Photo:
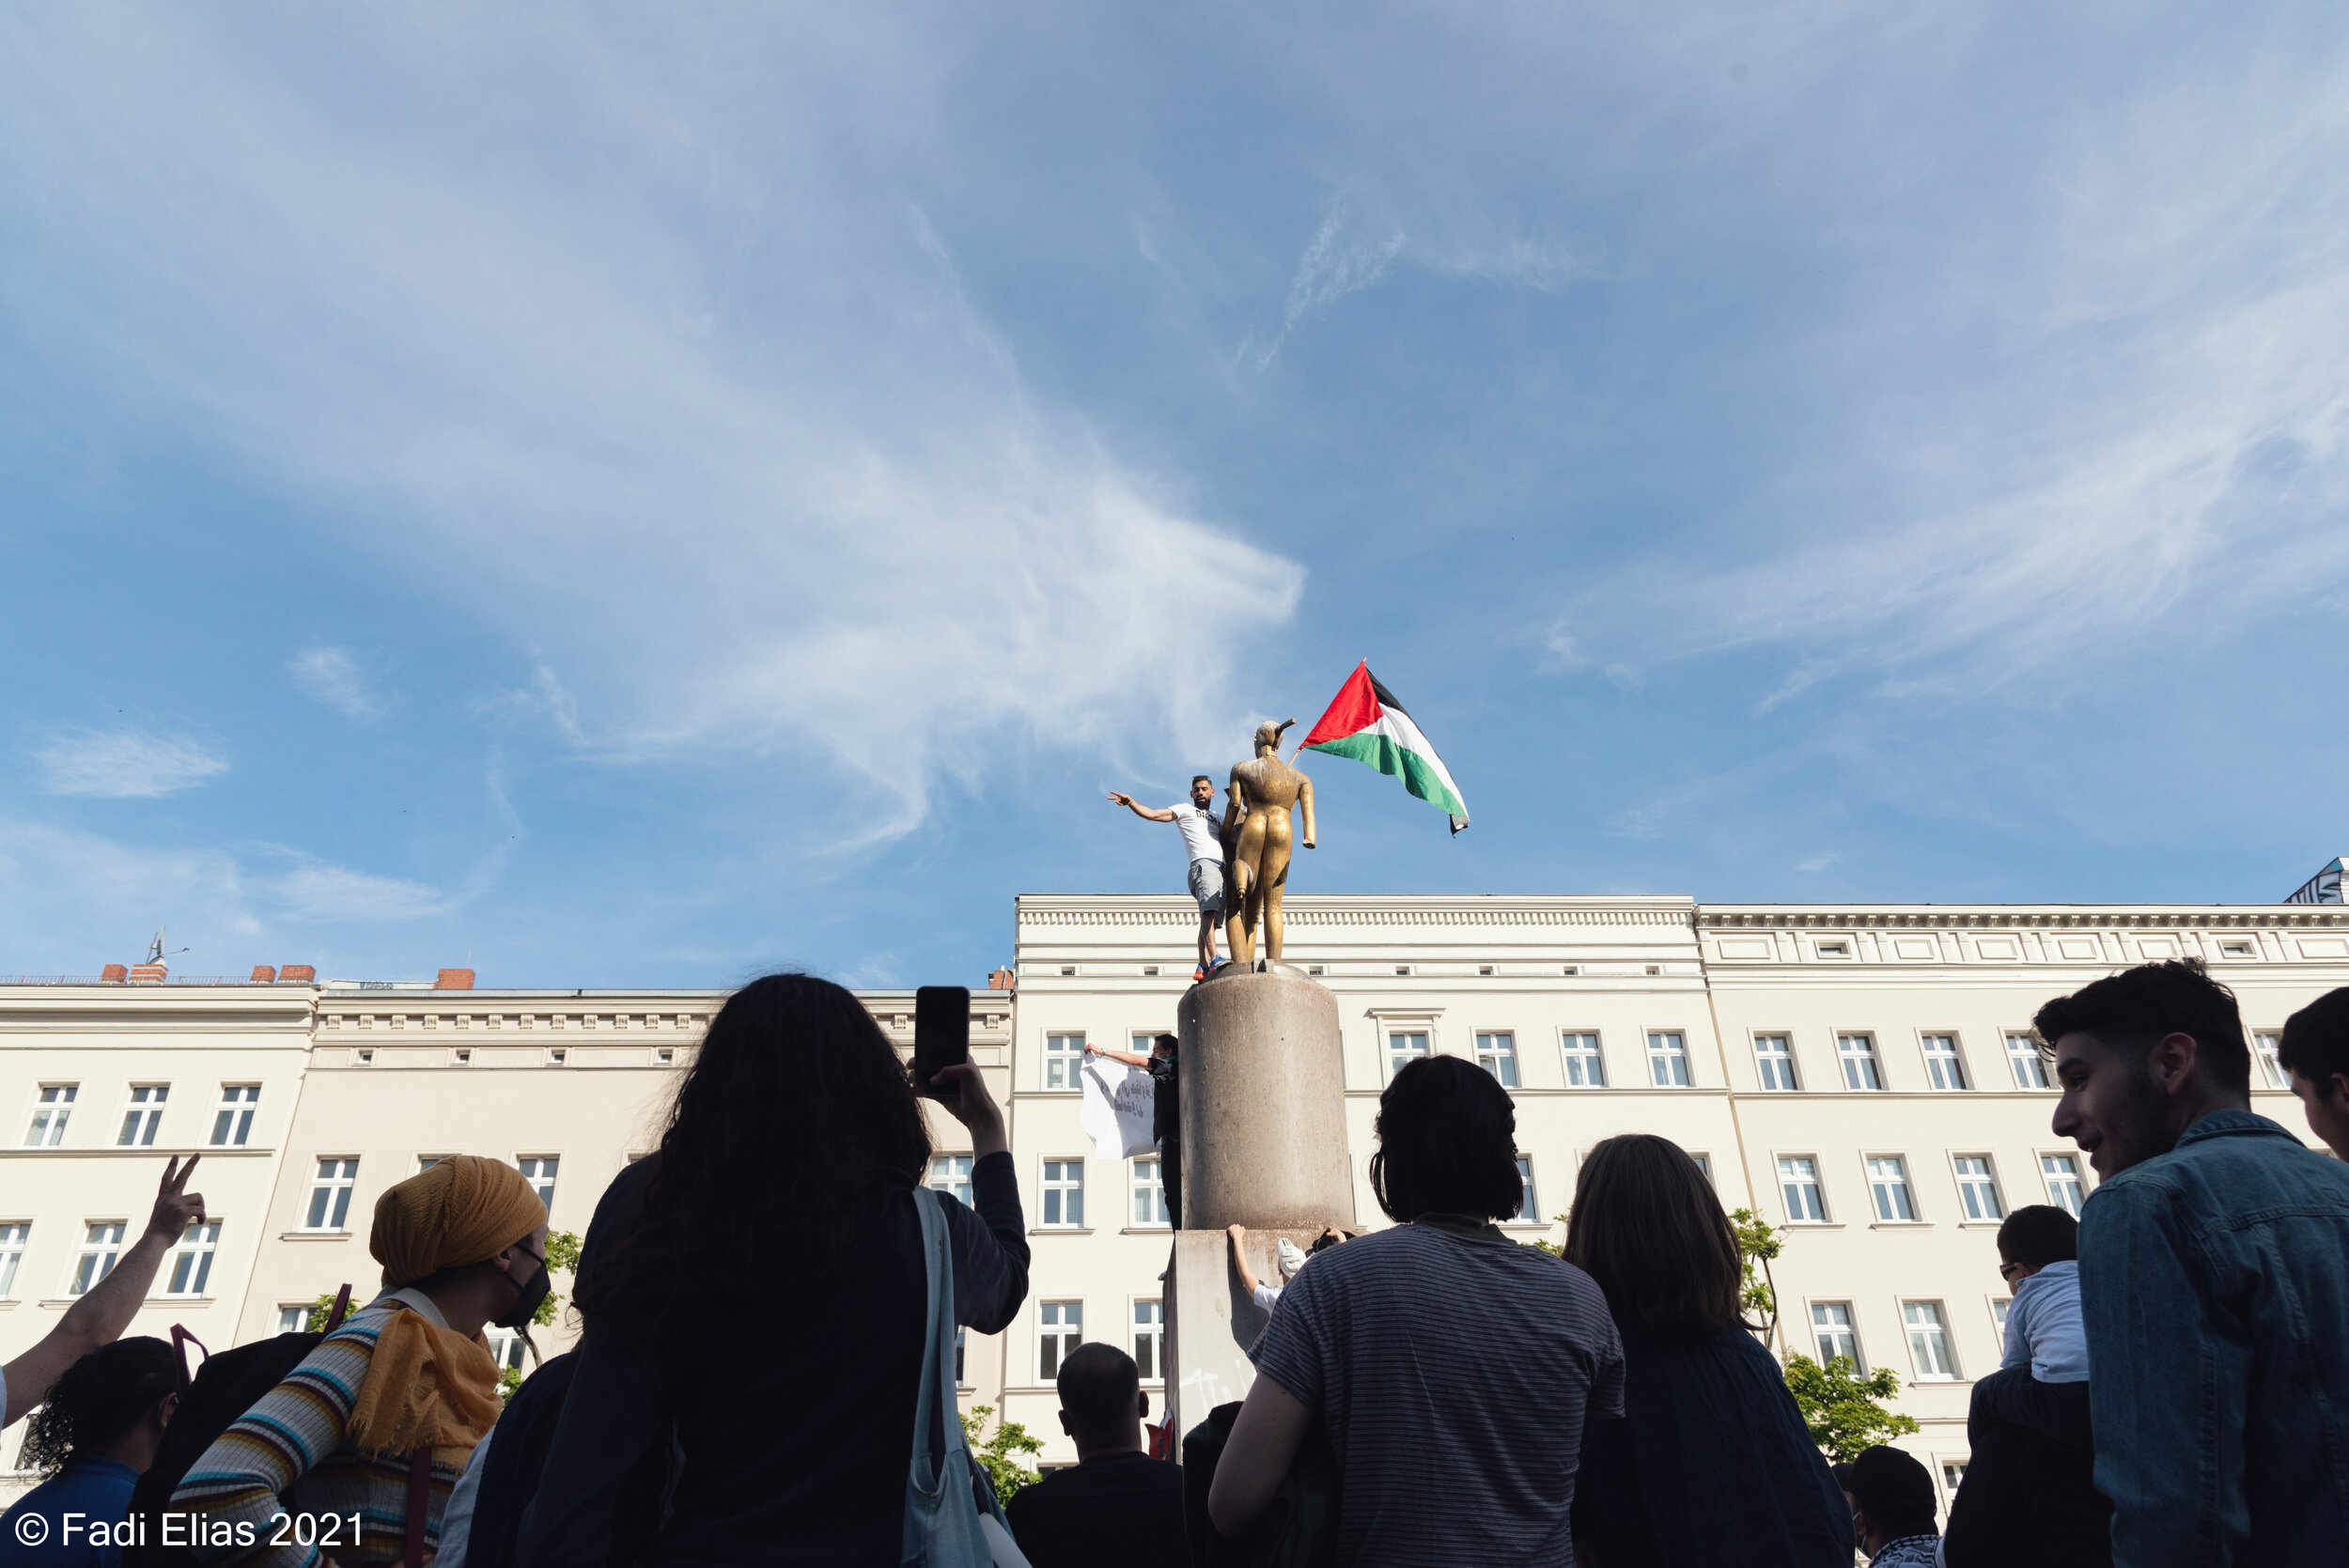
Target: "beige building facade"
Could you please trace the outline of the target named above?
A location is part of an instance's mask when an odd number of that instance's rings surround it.
[[[1340,1001],[1355,1212],[1337,1222],[1383,1225],[1365,1177],[1377,1096],[1401,1063],[1435,1051],[1479,1061],[1512,1091],[1529,1200],[1516,1234],[1555,1240],[1582,1155],[1619,1131],[1660,1132],[1702,1158],[1724,1202],[1788,1228],[1778,1263],[1779,1347],[1893,1369],[1922,1431],[1906,1443],[1949,1482],[1963,1465],[1968,1387],[1999,1362],[1997,1219],[2025,1203],[2079,1203],[2095,1183],[2083,1157],[2048,1128],[2054,1101],[2027,1038],[2037,1005],[2115,969],[2160,957],[2199,955],[2236,990],[2255,1042],[2254,1107],[2308,1136],[2267,1055],[2286,1015],[2349,978],[2349,913],[2339,907],[1717,906],[1677,897],[1307,896],[1288,901],[1288,959],[1316,972]],[[368,1290],[367,1218],[382,1189],[448,1153],[514,1160],[548,1195],[555,1227],[582,1232],[611,1176],[656,1144],[676,1076],[724,996],[719,991],[481,990],[336,983],[209,985],[0,982],[0,1359],[30,1344],[141,1224],[166,1153],[198,1153],[211,1222],[169,1260],[132,1331],[161,1334],[181,1322],[215,1348],[260,1337],[340,1282]],[[1027,895],[1015,908],[1015,990],[973,991],[972,1051],[1006,1110],[1034,1254],[1029,1298],[1011,1328],[965,1344],[966,1400],[995,1405],[1047,1442],[1045,1464],[1075,1457],[1054,1417],[1051,1369],[1074,1343],[1105,1339],[1133,1352],[1163,1399],[1163,1285],[1171,1243],[1154,1159],[1104,1158],[1081,1126],[1083,1045],[1128,1049],[1172,1025],[1190,970],[1191,906],[1179,896]],[[937,1186],[968,1179],[959,1126],[933,1115]],[[910,991],[859,993],[901,1048],[911,1048]]]

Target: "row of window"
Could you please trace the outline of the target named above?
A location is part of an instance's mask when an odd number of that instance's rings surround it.
[[[1838,1032],[1835,1049],[1844,1090],[1879,1092],[1886,1088],[1877,1036],[1869,1031]],[[1569,1087],[1604,1088],[1610,1082],[1598,1031],[1562,1030],[1559,1035],[1564,1083]],[[1959,1092],[1974,1088],[1955,1031],[1920,1033],[1920,1048],[1928,1081],[1935,1090]],[[1766,1092],[1797,1092],[1803,1088],[1789,1032],[1760,1032],[1751,1035],[1760,1086]],[[1655,1087],[1688,1087],[1692,1082],[1685,1034],[1675,1030],[1645,1032],[1646,1083]],[[1079,1090],[1086,1034],[1075,1032],[1047,1033],[1044,1057],[1044,1089]],[[2015,1087],[2038,1091],[2052,1086],[2036,1037],[2025,1030],[2004,1034],[2005,1057]],[[1520,1087],[1518,1045],[1513,1031],[1480,1031],[1474,1034],[1476,1059],[1505,1087]],[[1432,1054],[1431,1034],[1425,1028],[1391,1028],[1387,1034],[1389,1077],[1409,1062]],[[2254,1053],[2269,1089],[2290,1087],[2277,1057],[2279,1033],[2261,1031],[2252,1035]],[[1151,1035],[1139,1033],[1132,1036],[1136,1052],[1148,1052]]]
[[[1039,1227],[1076,1230],[1085,1228],[1085,1161],[1083,1157],[1044,1159],[1036,1212]],[[1159,1157],[1143,1155],[1128,1161],[1129,1229],[1171,1226]],[[968,1206],[972,1203],[971,1176],[973,1157],[967,1154],[935,1155],[930,1165],[927,1186],[952,1195]],[[1536,1195],[1531,1156],[1517,1157],[1522,1191],[1518,1221],[1536,1221],[1543,1219]],[[1710,1180],[1709,1157],[1694,1156]]]
[[[117,1147],[155,1146],[170,1099],[170,1083],[146,1083],[130,1085],[114,1141]],[[244,1147],[250,1137],[261,1089],[257,1083],[225,1083],[210,1107],[211,1118],[207,1146],[217,1148]],[[74,1081],[40,1084],[21,1145],[29,1148],[61,1147],[79,1097],[80,1085]]]
[[[360,1164],[358,1157],[329,1157],[319,1158],[304,1212],[303,1229],[321,1231],[342,1231],[348,1228],[348,1218]],[[560,1161],[557,1156],[520,1157],[515,1163],[542,1202],[552,1210]],[[448,1156],[426,1155],[417,1157],[416,1174],[428,1170]]]
[[[1903,1329],[1909,1351],[1913,1378],[1918,1381],[1956,1380],[1963,1376],[1945,1301],[1935,1299],[1902,1299],[1899,1304]],[[1822,1365],[1839,1358],[1851,1363],[1855,1371],[1866,1374],[1870,1366],[1858,1331],[1854,1304],[1848,1300],[1817,1300],[1810,1303],[1811,1325],[1818,1359]],[[1990,1299],[1994,1330],[2002,1345],[2010,1298]]]
[[[1887,1154],[1861,1157],[1875,1220],[1881,1223],[1914,1223],[1922,1221],[1905,1156]],[[1992,1157],[1986,1154],[1952,1155],[1952,1167],[1964,1220],[1987,1222],[2004,1219],[2007,1210]],[[1786,1216],[1790,1223],[1832,1223],[1816,1157],[1808,1155],[1781,1156],[1777,1162]],[[2037,1157],[2048,1202],[2078,1218],[2087,1192],[2077,1155],[2051,1152]]]
[[[224,1224],[219,1219],[191,1224],[172,1254],[164,1276],[164,1295],[200,1298],[208,1294],[209,1279]],[[64,1296],[79,1296],[112,1272],[122,1251],[129,1222],[122,1219],[84,1220],[84,1239],[66,1281]],[[0,1300],[14,1299],[21,1265],[33,1231],[31,1221],[0,1221]]]
[[[1039,1301],[1036,1315],[1036,1383],[1053,1382],[1063,1359],[1085,1341],[1085,1302],[1079,1300],[1061,1299]],[[1134,1298],[1129,1305],[1130,1351],[1143,1382],[1161,1382],[1165,1377],[1163,1305],[1159,1298]],[[957,1339],[957,1380],[963,1379],[962,1341]]]

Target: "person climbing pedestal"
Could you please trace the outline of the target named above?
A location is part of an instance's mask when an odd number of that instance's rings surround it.
[[[1272,1273],[1271,1254],[1280,1237],[1308,1248],[1325,1225],[1351,1226],[1356,1210],[1345,1121],[1343,1061],[1337,1002],[1330,992],[1291,965],[1229,965],[1186,993],[1178,1011],[1181,1159],[1185,1181],[1166,1297],[1170,1377],[1166,1394],[1179,1434],[1216,1405],[1243,1397],[1254,1374],[1245,1352],[1268,1319],[1249,1297],[1231,1261],[1225,1227],[1246,1225],[1251,1248],[1264,1252],[1260,1274]]]

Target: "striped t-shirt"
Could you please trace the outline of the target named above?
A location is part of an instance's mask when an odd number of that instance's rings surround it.
[[[1622,1415],[1625,1359],[1602,1291],[1579,1268],[1488,1228],[1479,1234],[1410,1223],[1370,1234],[1321,1254],[1291,1282],[1252,1354],[1257,1369],[1323,1417],[1343,1481],[1337,1560],[1342,1568],[1489,1568],[1495,1564],[1572,1568],[1570,1516],[1584,1421]]]
[[[398,1562],[404,1555],[409,1464],[406,1456],[370,1457],[358,1454],[347,1439],[347,1427],[382,1328],[397,1307],[376,1304],[353,1316],[209,1447],[184,1476],[171,1501],[173,1512],[205,1515],[204,1545],[190,1549],[197,1562],[249,1568],[313,1568],[330,1559],[339,1568],[375,1568]],[[442,1516],[470,1452],[445,1447],[434,1452],[426,1537],[436,1544]],[[309,1516],[298,1530],[288,1514]],[[358,1542],[353,1545],[351,1515],[358,1516]]]

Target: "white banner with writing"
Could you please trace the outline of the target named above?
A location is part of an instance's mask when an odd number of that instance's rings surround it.
[[[1081,1068],[1083,1097],[1081,1110],[1081,1126],[1103,1158],[1124,1159],[1151,1153],[1158,1145],[1153,1132],[1155,1083],[1147,1069],[1124,1065],[1097,1056],[1086,1059]]]

